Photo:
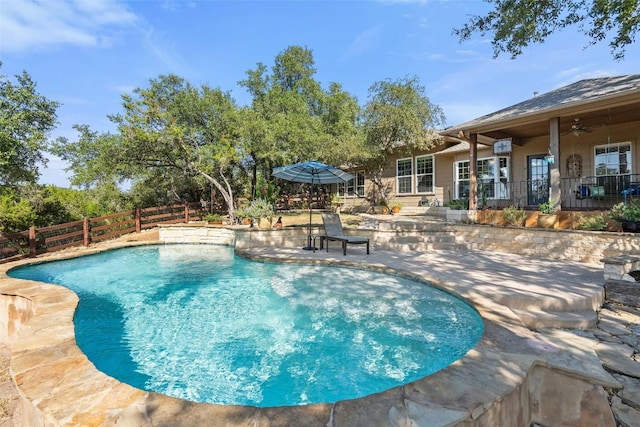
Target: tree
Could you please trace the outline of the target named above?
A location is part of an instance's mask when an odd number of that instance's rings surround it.
[[[57,118],[56,111],[59,104],[44,97],[36,92],[36,84],[24,70],[21,75],[15,75],[16,82],[12,83],[6,76],[0,74],[0,185],[13,185],[24,182],[36,182],[39,176],[38,165],[47,163],[43,153],[48,147],[47,137],[49,132],[55,128]]]
[[[517,57],[529,43],[543,43],[548,36],[557,31],[577,24],[580,31],[589,37],[592,45],[611,37],[609,44],[613,57],[618,60],[625,56],[626,47],[635,41],[635,36],[640,26],[640,6],[637,0],[485,0],[495,4],[495,9],[482,16],[474,16],[462,27],[453,31],[462,41],[467,40],[475,33],[485,34],[493,34],[492,44],[495,58],[501,53],[508,53],[513,58]]]
[[[255,190],[259,171],[266,180],[270,178],[273,167],[305,160],[319,160],[340,165],[352,155],[354,146],[358,140],[357,118],[358,108],[356,100],[336,83],[331,83],[328,91],[324,90],[314,76],[316,72],[312,51],[299,46],[291,46],[276,56],[270,75],[265,64],[258,63],[256,69],[246,71],[246,79],[238,83],[247,89],[253,98],[251,107],[243,110],[244,147],[249,159],[248,166],[252,168],[252,197],[256,197]]]
[[[237,111],[234,101],[228,93],[205,86],[196,89],[183,79],[174,75],[166,75],[150,81],[149,88],[135,90],[133,95],[123,95],[123,113],[110,116],[111,120],[118,125],[119,133],[115,135],[94,133],[86,126],[76,126],[81,138],[74,143],[61,139],[55,144],[55,152],[70,163],[74,174],[72,183],[95,184],[107,185],[116,181],[132,180],[134,184],[141,181],[152,182],[155,186],[170,185],[164,192],[173,192],[180,197],[176,189],[184,190],[184,183],[199,176],[211,183],[223,197],[232,220],[234,216],[234,192],[229,177],[240,156]],[[149,196],[140,194],[140,200]]]
[[[434,127],[444,124],[444,115],[439,107],[431,103],[417,77],[402,78],[394,81],[387,80],[374,83],[369,90],[369,99],[363,110],[362,120],[367,150],[367,156],[361,159],[377,191],[376,197],[388,200],[388,191],[382,179],[382,173],[388,162],[388,154],[408,155],[417,150],[427,150],[433,147],[440,141],[440,137]]]

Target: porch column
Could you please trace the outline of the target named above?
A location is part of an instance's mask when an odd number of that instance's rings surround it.
[[[469,142],[470,146],[469,153],[469,164],[470,168],[469,185],[469,210],[477,210],[477,134],[471,132]]]
[[[560,139],[559,126],[559,117],[550,119],[549,124],[549,150],[551,155],[554,156],[555,161],[549,164],[549,202],[560,211],[561,208],[561,197],[560,174],[560,150],[559,143]]]

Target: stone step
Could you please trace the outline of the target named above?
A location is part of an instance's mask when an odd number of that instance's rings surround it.
[[[561,312],[545,311],[537,309],[511,309],[522,321],[529,329],[536,330],[550,328],[573,329],[580,329],[585,330],[595,327],[598,319],[597,312],[589,310],[583,311],[567,311]]]
[[[407,242],[403,243],[387,242],[378,242],[377,240],[375,246],[377,250],[407,252],[424,252],[441,250],[444,251],[458,250],[460,246],[453,242]]]

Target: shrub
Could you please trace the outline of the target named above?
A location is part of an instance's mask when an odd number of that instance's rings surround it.
[[[523,209],[513,206],[508,206],[503,209],[502,215],[504,220],[508,225],[515,226],[523,226],[526,215],[525,211]]]
[[[610,218],[615,220],[619,222],[626,221],[640,221],[640,198],[632,198],[626,203],[622,202],[614,205],[610,211]]]
[[[539,210],[541,214],[553,214],[556,210],[556,208],[554,204],[550,202],[544,202],[539,205]]]
[[[450,209],[455,210],[464,210],[468,209],[468,199],[453,199],[448,202],[447,205]]]
[[[246,217],[254,219],[259,225],[260,219],[264,218],[268,219],[271,227],[275,213],[274,209],[272,204],[267,201],[263,199],[257,199],[252,201],[250,205],[245,210]]]
[[[597,231],[603,231],[607,229],[608,215],[604,214],[600,214],[588,216],[580,215],[577,222],[577,228],[582,230]]]

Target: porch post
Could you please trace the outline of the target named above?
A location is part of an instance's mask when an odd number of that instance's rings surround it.
[[[469,153],[469,165],[470,169],[469,184],[469,210],[477,210],[477,134],[471,132],[469,142],[470,146]]]
[[[549,120],[549,150],[555,161],[549,164],[549,201],[556,209],[561,210],[561,197],[560,174],[560,149],[559,144],[560,140],[559,127],[559,118],[556,117]]]

